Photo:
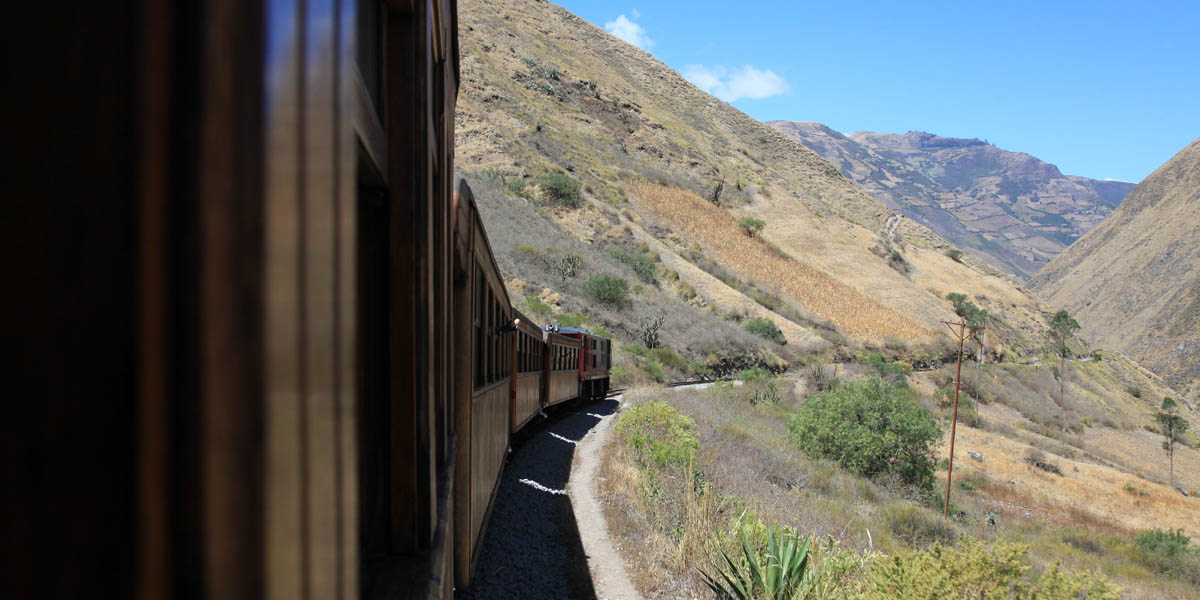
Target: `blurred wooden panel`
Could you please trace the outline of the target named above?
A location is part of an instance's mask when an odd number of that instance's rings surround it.
[[[511,429],[514,433],[531,420],[541,409],[541,371],[535,371],[516,375],[516,392],[512,402],[512,424]]]

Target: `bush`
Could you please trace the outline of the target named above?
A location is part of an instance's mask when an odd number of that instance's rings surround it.
[[[534,316],[543,318],[547,318],[551,316],[552,310],[550,306],[544,302],[537,295],[528,295],[526,298],[526,309]]]
[[[958,532],[951,523],[940,514],[929,509],[909,502],[899,501],[882,506],[881,513],[890,530],[897,538],[916,547],[923,547],[932,543],[954,544],[958,537]]]
[[[578,206],[580,197],[580,183],[567,174],[558,172],[544,174],[539,180],[539,186],[554,200],[566,206],[573,208]]]
[[[1140,388],[1131,386],[1126,389],[1127,393],[1136,398],[1142,398],[1142,393]]]
[[[945,251],[945,255],[950,258],[956,262],[962,263],[963,251],[959,249],[955,248],[950,248]]]
[[[681,372],[686,372],[688,369],[688,361],[681,356],[671,348],[662,347],[651,350],[652,356],[661,364]]]
[[[761,232],[765,225],[765,221],[751,217],[747,216],[739,218],[738,225],[748,237],[752,237]]]
[[[809,397],[786,424],[791,438],[807,455],[837,461],[843,468],[868,477],[891,472],[907,483],[927,489],[933,485],[934,445],[942,436],[933,415],[908,400],[904,391],[875,377],[862,382],[846,383],[832,390]]]
[[[628,252],[617,249],[610,251],[610,255],[614,258],[630,267],[638,278],[645,283],[656,283],[656,278],[657,266],[653,258],[649,254]]]
[[[752,404],[766,403],[773,404],[779,401],[781,395],[776,377],[769,371],[760,367],[754,367],[740,371],[739,379],[745,383],[744,388]]]
[[[616,308],[620,308],[627,304],[629,299],[629,285],[625,279],[606,274],[599,274],[591,276],[584,284],[585,292],[599,302]]]
[[[881,353],[862,353],[857,357],[860,362],[869,368],[871,372],[883,380],[888,384],[900,388],[908,388],[908,377],[913,369],[910,364],[900,361],[890,361]]]
[[[782,345],[786,345],[786,340],[781,330],[771,320],[764,318],[756,318],[747,322],[743,327],[747,332],[755,334]]]
[[[1190,537],[1184,534],[1182,529],[1165,531],[1155,528],[1154,530],[1142,530],[1134,540],[1138,547],[1144,554],[1152,554],[1170,558],[1189,552]]]
[[[699,451],[699,440],[695,431],[694,421],[663,402],[656,401],[629,407],[622,411],[615,424],[615,431],[630,447],[641,464],[646,465],[652,462],[662,466],[686,467]]]
[[[1045,600],[1115,600],[1120,597],[1120,589],[1100,577],[1085,573],[1063,573],[1056,564],[1047,568],[1035,579],[1028,578],[1028,546],[998,542],[986,546],[968,539],[960,549],[949,548],[937,543],[925,550],[917,552],[904,552],[872,562],[868,576],[868,591],[860,597],[871,600],[902,598],[921,598],[933,600],[957,600],[963,598],[1019,598]]]
[[[1134,541],[1144,561],[1148,563],[1157,571],[1177,579],[1200,585],[1200,550],[1190,546],[1190,537],[1184,534],[1182,529],[1165,531],[1154,529],[1141,531]]]

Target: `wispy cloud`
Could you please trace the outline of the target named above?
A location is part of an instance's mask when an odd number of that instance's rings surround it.
[[[616,37],[644,50],[648,49],[654,45],[653,41],[647,34],[644,28],[633,20],[622,14],[613,21],[607,22],[604,26],[607,31]],[[633,19],[640,18],[640,14],[636,9],[632,11]]]
[[[730,69],[722,66],[708,67],[701,65],[689,65],[682,73],[684,77],[697,86],[726,102],[733,102],[741,98],[760,99],[785,93],[790,90],[787,81],[771,70],[761,70],[751,65],[746,65],[740,68]]]

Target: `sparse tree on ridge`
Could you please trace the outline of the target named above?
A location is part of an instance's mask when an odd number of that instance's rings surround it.
[[[1177,403],[1170,397],[1165,397],[1161,406],[1161,411],[1155,416],[1160,426],[1160,430],[1164,438],[1162,446],[1169,459],[1170,467],[1170,483],[1174,486],[1173,461],[1176,442],[1182,441],[1183,435],[1189,427],[1190,423],[1177,414]]]
[[[1059,401],[1063,416],[1062,425],[1065,429],[1065,363],[1071,352],[1069,344],[1070,339],[1080,328],[1078,322],[1064,309],[1060,309],[1051,320],[1049,333],[1053,346],[1053,350],[1059,359],[1059,367],[1057,375],[1060,385],[1060,396]]]
[[[974,337],[979,344],[979,352],[976,358],[978,362],[982,362],[984,353],[984,341],[981,334],[985,329],[990,316],[987,310],[979,308],[965,294],[959,293],[949,293],[946,298],[953,303],[955,312],[965,323],[971,337]]]

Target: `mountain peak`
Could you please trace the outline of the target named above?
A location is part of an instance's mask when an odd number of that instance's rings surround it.
[[[992,265],[1017,276],[1028,277],[1089,229],[1097,225],[1133,188],[1131,184],[1065,176],[1054,166],[1026,153],[1005,151],[979,138],[953,138],[915,130],[900,134],[859,131],[848,137],[825,134],[820,124],[770,123],[836,165],[843,174],[885,204],[926,225],[945,238],[974,253]]]

